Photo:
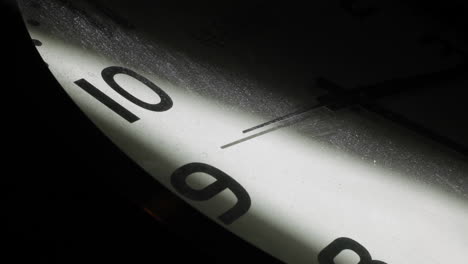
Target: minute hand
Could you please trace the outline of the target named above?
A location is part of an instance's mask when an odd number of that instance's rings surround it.
[[[370,85],[359,86],[351,90],[345,89],[325,79],[321,78],[317,79],[318,85],[322,88],[331,91],[327,94],[319,97],[317,99],[320,104],[334,110],[358,104],[362,106],[372,103],[377,99],[398,94],[407,91],[422,90],[426,89],[430,86],[445,83],[449,81],[456,81],[468,79],[468,63],[463,63],[458,66],[437,72],[427,74],[423,74],[397,79],[393,79]]]

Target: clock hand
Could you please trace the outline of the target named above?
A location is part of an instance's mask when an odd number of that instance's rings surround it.
[[[318,108],[325,106],[324,104],[315,104],[317,105],[308,106],[297,110],[282,116],[278,117],[266,122],[250,128],[246,129],[241,132],[246,133],[247,133],[254,130],[267,126],[271,124],[279,122],[293,117]]]
[[[463,63],[453,68],[429,74],[424,74],[398,79],[384,81],[376,84],[360,86],[352,90],[348,90],[321,77],[316,80],[318,86],[329,91],[329,93],[317,98],[319,103],[314,105],[305,107],[279,117],[273,119],[242,131],[243,133],[247,133],[274,123],[280,122],[309,111],[324,107],[334,110],[345,108],[357,104],[368,104],[373,100],[397,94],[404,91],[425,89],[425,85],[432,85],[435,83],[441,83],[448,80],[460,80],[468,78],[468,63]]]
[[[451,80],[463,80],[468,78],[468,63],[465,62],[455,67],[437,72],[428,74],[422,74],[403,78],[384,81],[376,84],[360,86],[351,90],[347,90],[336,84],[323,78],[318,78],[316,81],[319,86],[329,91],[329,93],[318,97],[318,104],[305,107],[242,131],[244,134],[272,124],[281,122],[279,125],[237,140],[220,147],[223,149],[230,147],[281,128],[289,126],[306,119],[306,117],[290,120],[307,112],[319,109],[324,108],[334,111],[349,107],[354,105],[358,105],[371,111],[379,114],[393,121],[399,122],[436,140],[447,145],[461,153],[467,153],[467,151],[462,147],[448,139],[439,136],[429,130],[414,124],[410,121],[403,117],[398,116],[391,112],[380,107],[373,102],[378,99],[386,97],[393,96],[402,92],[413,90],[424,90],[427,85],[439,84]]]
[[[465,62],[452,68],[429,74],[423,74],[402,78],[384,81],[376,84],[360,86],[354,89],[345,89],[323,78],[318,78],[317,83],[320,87],[330,91],[331,92],[317,98],[319,102],[330,109],[335,110],[358,104],[363,105],[371,103],[377,99],[396,95],[400,93],[412,90],[424,90],[428,86],[436,84],[440,84],[448,81],[463,80],[468,78],[468,63]]]

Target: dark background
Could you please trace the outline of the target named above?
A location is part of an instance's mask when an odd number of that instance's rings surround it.
[[[14,1],[2,0],[0,4],[3,29],[2,84],[3,120],[2,164],[7,166],[2,169],[1,184],[5,198],[2,213],[6,220],[5,233],[2,237],[7,246],[4,250],[11,263],[22,263],[26,261],[37,263],[77,263],[92,262],[167,263],[166,259],[176,262],[233,263],[245,261],[267,262],[272,263],[273,259],[213,224],[155,182],[114,146],[81,112],[71,101],[43,63],[28,35]],[[423,13],[436,16],[446,22],[455,11],[445,8],[458,1],[449,1],[433,4],[429,2],[419,6],[416,1],[406,1]],[[459,135],[466,131],[468,121],[463,111],[457,111],[452,131]],[[466,105],[466,96],[449,97],[443,104],[449,105]],[[160,208],[155,218],[142,209],[151,206],[147,201],[152,201],[151,208]],[[466,145],[451,142],[453,147],[466,152]],[[461,32],[466,28],[458,21],[453,21]],[[445,119],[443,111],[435,118]]]

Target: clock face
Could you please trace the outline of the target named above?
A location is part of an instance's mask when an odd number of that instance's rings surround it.
[[[293,263],[463,263],[468,258],[468,165],[461,146],[456,152],[446,145],[462,138],[456,133],[445,138],[422,135],[419,121],[432,110],[411,111],[412,115],[402,122],[403,104],[426,109],[426,99],[414,105],[414,93],[420,90],[435,92],[466,84],[466,54],[455,43],[459,36],[455,32],[433,27],[429,18],[415,15],[413,7],[391,1],[363,4],[358,1],[316,1],[303,7],[282,6],[263,1],[248,3],[209,1],[202,3],[179,3],[152,1],[19,1],[30,35],[51,72],[72,99],[100,130],[148,174],[214,222],[281,261]],[[435,125],[437,132],[444,129]]]

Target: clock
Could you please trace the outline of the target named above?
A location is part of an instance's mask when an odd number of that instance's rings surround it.
[[[114,144],[148,174],[148,186],[142,183],[133,189],[133,194],[146,211],[162,221],[178,221],[180,230],[200,229],[211,223],[277,260],[289,263],[423,263],[462,262],[467,258],[468,232],[466,134],[445,129],[449,122],[427,118],[437,97],[442,106],[445,94],[458,95],[458,88],[467,82],[467,56],[462,43],[467,40],[457,30],[438,22],[433,16],[419,16],[412,4],[389,1],[375,3],[356,1],[320,1],[303,6],[283,5],[260,1],[246,3],[209,1],[201,3],[175,3],[159,1],[57,1],[19,1],[22,13],[33,42],[51,72],[71,99]],[[165,196],[181,199],[169,214],[157,197]],[[180,203],[180,209],[198,213],[176,212]]]

